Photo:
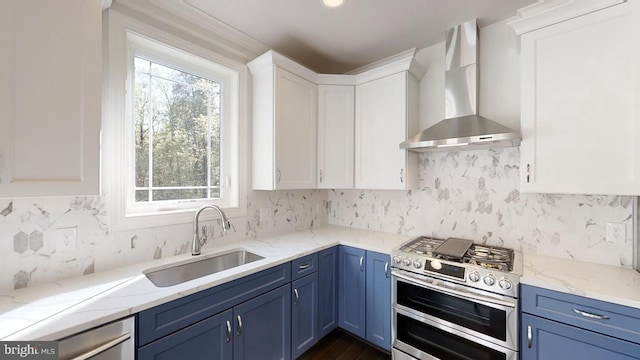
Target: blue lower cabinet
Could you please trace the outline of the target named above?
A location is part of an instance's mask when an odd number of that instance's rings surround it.
[[[233,360],[252,360],[256,359],[273,360],[286,360],[291,359],[291,285],[288,284],[279,288],[236,306],[233,310],[234,328],[235,333],[233,341],[234,355]]]
[[[366,340],[388,351],[391,349],[391,298],[390,259],[390,255],[370,251],[366,251]]]
[[[322,338],[338,327],[338,246],[320,251],[318,259],[319,266],[318,267],[318,310],[319,338]]]
[[[292,358],[294,359],[301,355],[318,341],[318,273],[316,272],[292,282],[291,305],[292,310],[291,325],[292,353]]]
[[[623,360],[640,359],[640,344],[627,341],[605,335],[547,319],[523,313],[522,315],[521,360],[530,360],[578,359],[583,360]]]
[[[233,313],[231,309],[224,312],[208,318],[165,337],[142,347],[138,349],[137,360],[162,360],[185,359],[193,360],[206,359],[212,359],[229,360],[233,359],[233,350],[232,335],[229,331],[231,324]]]
[[[364,250],[347,246],[340,246],[339,253],[339,327],[346,330],[363,339],[366,337],[365,317],[366,313],[365,269],[366,265],[365,259],[366,251]]]

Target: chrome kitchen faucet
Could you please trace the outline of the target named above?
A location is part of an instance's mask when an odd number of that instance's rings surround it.
[[[205,225],[202,230],[202,235],[199,235],[198,231],[199,227],[199,217],[202,212],[206,209],[212,209],[216,210],[219,214],[221,218],[222,226],[222,230],[225,232],[231,228],[232,226],[230,222],[227,218],[223,211],[217,206],[208,204],[203,206],[195,213],[194,220],[194,226],[192,246],[192,255],[201,255],[201,247],[205,244],[207,240],[207,234]]]

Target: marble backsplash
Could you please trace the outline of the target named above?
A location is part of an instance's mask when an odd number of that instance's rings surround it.
[[[36,285],[59,279],[108,270],[117,267],[185,253],[191,251],[192,223],[186,224],[116,232],[110,231],[104,198],[96,196],[68,197],[0,199],[0,254],[4,254],[0,266],[0,291]],[[326,191],[312,190],[291,191],[249,191],[247,216],[230,219],[236,229],[223,234],[218,226],[212,226],[213,234],[204,247],[205,251],[219,244],[248,239],[271,234],[285,233],[327,224]],[[76,251],[60,251],[56,249],[55,229],[76,227],[77,237]],[[270,220],[260,222],[260,208],[271,211]]]
[[[630,266],[632,261],[632,196],[529,194],[519,192],[519,148],[498,149],[427,154],[420,155],[419,189],[411,191],[341,190],[254,191],[249,193],[247,216],[231,219],[236,230],[223,235],[217,226],[213,226],[215,236],[205,244],[205,251],[219,244],[331,224],[402,234],[465,238],[489,244],[516,248],[524,252],[612,265]],[[4,257],[0,264],[0,291],[36,285],[59,279],[108,270],[121,266],[189,252],[193,224],[187,224],[122,231],[110,231],[103,197],[54,197],[42,198],[0,199],[0,252]],[[77,233],[77,250],[68,252],[56,250],[55,229],[75,226]],[[610,242],[605,241],[607,222],[625,223],[626,241]],[[271,209],[271,220],[260,222],[260,208]]]
[[[419,168],[419,189],[411,191],[332,190],[328,194],[330,224],[403,234],[433,236],[438,238],[459,237],[489,244],[519,249],[524,252],[612,265],[632,266],[632,196],[618,196],[532,194],[519,192],[519,147],[483,150],[421,154]],[[608,243],[606,240],[606,222],[622,223],[626,224],[626,241]]]

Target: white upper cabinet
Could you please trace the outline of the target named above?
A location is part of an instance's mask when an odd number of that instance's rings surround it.
[[[404,71],[356,85],[355,134],[355,188],[372,189],[402,190],[415,188],[417,184],[417,155],[399,148],[399,144],[418,130],[418,81],[409,71]]]
[[[318,175],[317,180],[318,188],[327,189],[346,189],[354,187],[354,119],[355,93],[354,86],[348,85],[318,85]]]
[[[531,25],[521,37],[521,112],[522,143],[521,148],[521,192],[640,195],[640,43],[637,38],[640,33],[638,10],[638,2],[630,1],[562,21],[530,31]]]
[[[0,197],[99,194],[99,139],[101,115],[101,90],[102,78],[101,55],[102,3],[96,0],[35,1],[3,0],[0,4],[0,46],[3,52],[0,58]]]
[[[248,63],[253,77],[252,138],[253,189],[259,190],[294,189],[308,189],[316,187],[317,87],[313,82],[302,77],[310,73],[312,80],[315,75],[308,70],[271,51]],[[290,69],[299,73],[294,74]],[[287,66],[287,71],[282,67]]]
[[[253,134],[253,189],[261,190],[315,188],[406,189],[414,188],[417,183],[417,154],[401,150],[398,145],[418,129],[418,77],[424,76],[424,69],[414,60],[415,48],[361,69],[357,74],[338,75],[332,74],[318,74],[271,50],[248,64],[253,78],[252,130]]]

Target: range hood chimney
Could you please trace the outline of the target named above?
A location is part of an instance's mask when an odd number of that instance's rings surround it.
[[[477,21],[473,19],[448,30],[446,40],[445,102],[445,119],[415,135],[400,144],[400,148],[415,152],[433,152],[459,150],[467,150],[498,147],[519,146],[521,138],[519,132],[480,116],[477,113],[478,105],[478,70],[477,66],[478,54],[477,50],[478,40]]]

